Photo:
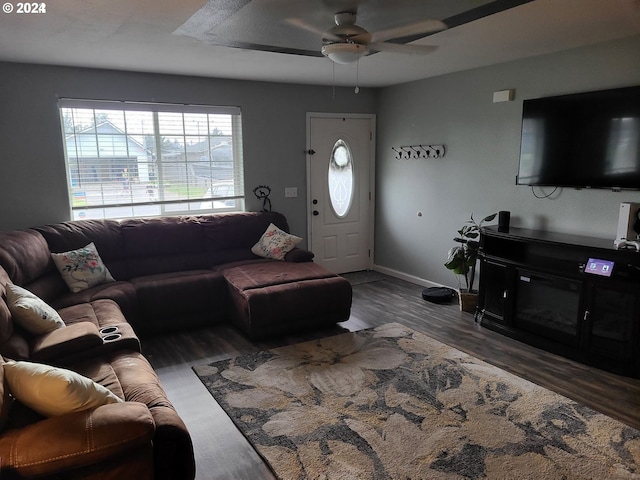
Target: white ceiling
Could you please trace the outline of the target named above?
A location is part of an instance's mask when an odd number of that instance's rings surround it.
[[[493,2],[489,0],[208,0],[56,0],[46,4],[46,13],[34,14],[0,13],[0,60],[43,64],[90,67],[199,76],[328,85],[353,85],[356,81],[356,65],[334,65],[327,58],[220,46],[211,43],[237,44],[250,43],[316,52],[321,48],[321,38],[306,30],[294,28],[285,18],[298,18],[323,30],[333,27],[333,13],[350,3],[358,2],[358,24],[370,31],[394,27],[428,18],[446,19],[466,10]],[[640,0],[535,0],[417,40],[417,44],[437,45],[439,50],[425,56],[381,52],[361,59],[357,71],[359,85],[373,87],[386,86],[443,74],[602,42],[640,34]]]

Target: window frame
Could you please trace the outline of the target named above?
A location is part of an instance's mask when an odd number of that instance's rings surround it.
[[[239,107],[103,100],[60,98],[58,102],[70,212],[72,220],[86,218],[116,219],[157,216],[193,215],[245,210],[245,202],[241,111]],[[135,201],[132,192],[128,201],[109,202],[93,205],[74,205],[75,195],[78,191],[74,183],[72,171],[74,167],[79,170],[82,155],[79,151],[79,134],[74,121],[72,133],[65,126],[64,109],[92,109],[96,154],[93,158],[97,159],[110,157],[100,157],[99,142],[111,135],[97,132],[96,112],[107,110],[123,112],[125,128],[112,136],[123,135],[127,161],[133,159],[128,148],[133,136],[152,137],[153,144],[150,155],[154,159],[143,162],[149,167],[153,163],[153,175],[157,183],[158,197],[152,192],[146,200]],[[171,164],[184,167],[187,189],[191,186],[188,179],[190,175],[197,176],[192,168],[197,162],[189,158],[187,139],[206,138],[208,170],[208,179],[204,183],[209,187],[203,197],[192,197],[188,194],[183,198],[166,200],[165,191],[170,183],[169,175],[162,172]],[[211,155],[212,148],[211,140],[217,127],[212,129],[209,115],[229,115],[229,132],[231,154],[231,183],[213,180],[213,165],[219,163]],[[163,139],[166,135],[160,129],[160,117],[166,113],[177,113],[181,115],[182,133],[168,134],[182,141],[182,159],[174,161],[164,158]],[[136,133],[127,127],[127,112],[144,112],[151,113],[153,120],[152,133]],[[207,114],[206,132],[202,135],[187,132],[185,124],[185,114]],[[214,196],[215,187],[223,184],[231,187],[233,194],[222,197]],[[69,157],[67,138],[74,135],[74,153]],[[122,215],[108,213],[128,208],[129,213]],[[123,190],[128,182],[126,178],[127,167],[122,174]],[[96,182],[104,193],[105,180],[100,180]],[[99,166],[106,172],[114,168],[106,164]],[[150,207],[155,207],[153,212],[138,213]],[[93,212],[88,217],[85,212]],[[136,166],[141,167],[138,159]],[[148,179],[144,182],[154,183]],[[223,201],[224,207],[218,205]]]

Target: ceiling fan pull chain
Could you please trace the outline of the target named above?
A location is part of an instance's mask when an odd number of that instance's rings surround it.
[[[356,61],[356,85],[354,91],[357,95],[359,92],[359,57]]]
[[[332,100],[335,100],[335,62],[331,62],[332,64]]]

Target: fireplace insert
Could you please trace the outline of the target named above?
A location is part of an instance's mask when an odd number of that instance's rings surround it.
[[[581,282],[525,270],[517,270],[517,284],[516,305],[514,323],[517,328],[566,344],[577,345],[579,341],[578,332],[580,304]]]

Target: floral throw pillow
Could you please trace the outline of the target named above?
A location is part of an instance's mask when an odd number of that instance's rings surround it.
[[[294,248],[298,243],[302,241],[302,238],[287,233],[271,223],[258,242],[252,247],[251,251],[255,254],[262,257],[283,260],[286,254]]]
[[[102,261],[93,242],[86,246],[77,250],[70,251],[62,253],[52,253],[51,255],[56,266],[70,290],[74,293],[78,292],[99,284],[115,281],[107,268]]]

